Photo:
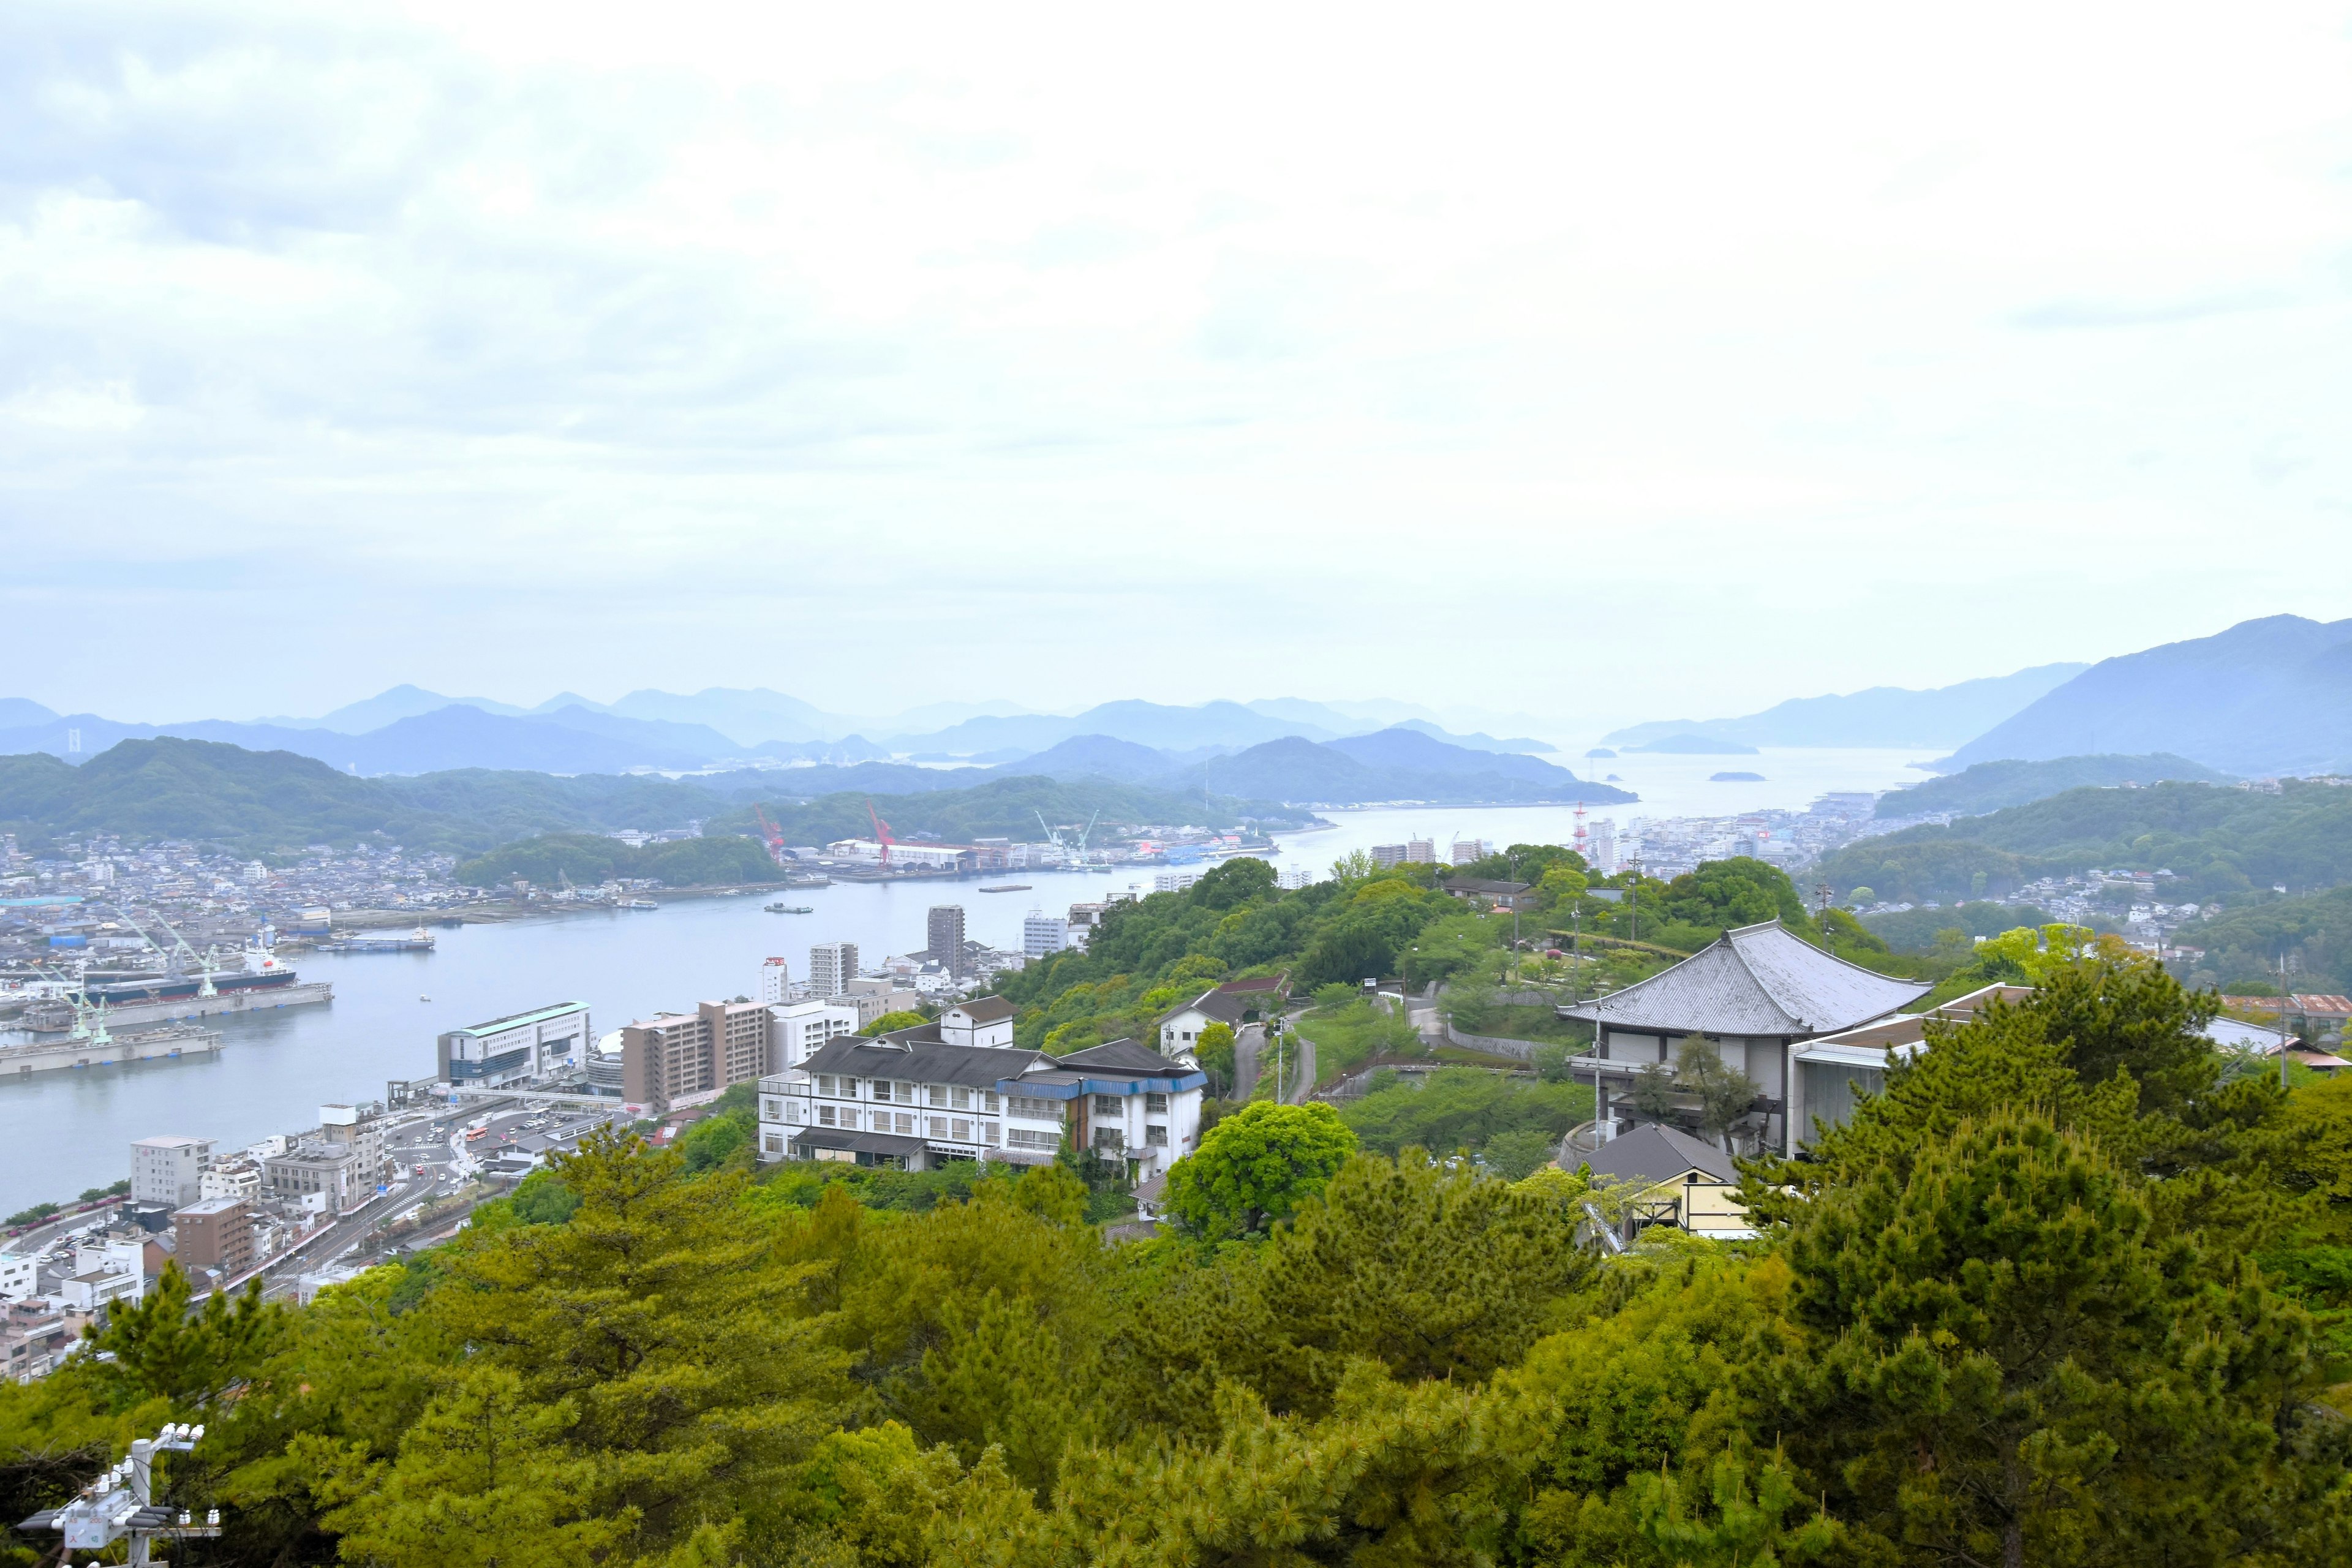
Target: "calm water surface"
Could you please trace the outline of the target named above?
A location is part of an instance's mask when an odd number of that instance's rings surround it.
[[[973,939],[1018,951],[1024,913],[1150,885],[1148,873],[1126,868],[1108,875],[1023,871],[984,880],[1029,884],[1032,891],[989,895],[973,880],[925,886],[847,884],[753,897],[678,900],[653,912],[597,912],[439,931],[433,954],[303,955],[302,976],[333,983],[333,1003],[215,1019],[227,1047],[214,1058],[40,1075],[0,1085],[0,1214],[126,1176],[131,1140],[166,1132],[214,1137],[226,1149],[315,1124],[320,1104],[381,1097],[387,1080],[429,1076],[437,1032],[562,1000],[587,1001],[601,1033],[662,1008],[686,1008],[701,999],[757,994],[763,958],[782,954],[803,978],[812,942],[853,940],[867,963],[923,946],[926,911],[932,903],[961,903]],[[1904,768],[1918,752],[1801,751],[1729,758],[1634,757],[1573,764],[1580,773],[1616,772],[1643,803],[1592,808],[1613,816],[1721,815],[1774,806],[1802,806],[1826,789],[1885,788],[1927,776]],[[1286,865],[1300,858],[1319,869],[1348,851],[1409,837],[1482,837],[1500,843],[1567,841],[1575,825],[1569,807],[1442,807],[1332,813],[1333,829],[1284,837]],[[1708,784],[1707,774],[1728,768],[1765,774],[1763,784]],[[768,915],[760,906],[777,896],[816,911],[805,916]]]

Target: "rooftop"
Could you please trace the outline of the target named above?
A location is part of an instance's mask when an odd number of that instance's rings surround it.
[[[1000,996],[992,995],[971,999],[949,1010],[950,1014],[960,1013],[976,1024],[992,1023],[1013,1017],[1015,1013],[1013,1005]]]
[[[1728,931],[1701,952],[1608,997],[1559,1010],[1561,1016],[1624,1030],[1746,1036],[1808,1037],[1846,1030],[1893,1013],[1932,989],[1924,983],[1883,975],[1837,957],[1790,932],[1775,921]]]
[[[1718,1182],[1735,1183],[1739,1179],[1730,1156],[1710,1144],[1674,1129],[1651,1123],[1612,1139],[1585,1163],[1595,1175],[1611,1179],[1664,1183],[1680,1180],[1695,1171]]]
[[[573,1001],[551,1005],[535,1010],[500,1017],[451,1032],[476,1035],[497,1032],[536,1023],[583,1010],[587,1006],[583,1002]]]

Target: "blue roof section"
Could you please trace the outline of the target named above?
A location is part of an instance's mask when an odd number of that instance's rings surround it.
[[[1050,1073],[1000,1080],[997,1087],[1002,1093],[1044,1099],[1070,1100],[1089,1094],[1129,1096],[1148,1092],[1179,1092],[1205,1086],[1206,1074],[1192,1071],[1136,1078],[1102,1078],[1076,1074]]]

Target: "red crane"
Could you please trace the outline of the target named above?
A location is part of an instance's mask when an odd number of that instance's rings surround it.
[[[768,816],[762,805],[755,804],[755,816],[772,861],[782,865],[785,858],[785,843],[780,829]]]
[[[890,865],[889,855],[890,847],[895,843],[888,824],[878,817],[870,797],[866,797],[866,804],[880,847],[879,864],[886,872]]]

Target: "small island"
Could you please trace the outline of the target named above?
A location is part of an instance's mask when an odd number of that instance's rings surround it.
[[[1717,772],[1710,775],[1710,782],[1765,782],[1764,775],[1753,772],[1735,771]]]
[[[1614,751],[1606,747],[1594,747],[1583,754],[1589,759],[1614,759],[1619,754]]]

